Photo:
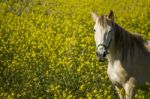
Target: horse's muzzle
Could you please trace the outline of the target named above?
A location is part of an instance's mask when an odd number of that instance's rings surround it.
[[[105,60],[106,54],[105,50],[103,53],[97,52],[96,53],[97,58],[99,61],[100,62],[104,62]]]

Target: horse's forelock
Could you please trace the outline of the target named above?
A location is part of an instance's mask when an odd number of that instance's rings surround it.
[[[103,16],[100,16],[98,21],[100,25],[104,27],[104,29],[107,25],[106,15],[101,15]]]
[[[112,25],[113,21],[107,18],[109,17],[107,15],[103,15],[99,17],[98,22],[102,27],[106,28],[107,25]]]

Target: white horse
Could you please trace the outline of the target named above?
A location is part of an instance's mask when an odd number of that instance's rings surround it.
[[[133,99],[135,94],[135,89],[140,87],[144,87],[145,89],[145,86],[144,86],[146,82],[150,82],[150,43],[147,41],[143,40],[141,36],[133,34],[130,33],[115,23],[114,19],[114,15],[113,11],[109,11],[111,12],[107,15],[98,16],[96,13],[92,13],[92,16],[95,23],[94,30],[95,34],[94,34],[96,45],[97,50],[96,53],[97,56],[100,61],[104,61],[104,57],[107,56],[108,62],[108,66],[107,73],[111,81],[115,86],[117,92],[120,98],[121,99]],[[125,95],[120,92],[121,88],[125,91]]]

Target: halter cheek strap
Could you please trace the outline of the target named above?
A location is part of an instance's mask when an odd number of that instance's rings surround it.
[[[106,54],[109,54],[108,49],[112,41],[112,35],[109,40],[107,45],[105,44],[100,44],[97,46],[97,50],[99,50],[103,48],[106,50]],[[111,31],[110,30],[110,32],[111,32]]]

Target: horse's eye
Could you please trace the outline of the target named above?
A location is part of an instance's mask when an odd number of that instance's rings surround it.
[[[95,31],[97,30],[93,29],[94,32],[97,32]]]

